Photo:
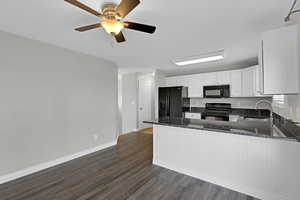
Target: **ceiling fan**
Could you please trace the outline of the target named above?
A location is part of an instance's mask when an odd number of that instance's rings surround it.
[[[125,28],[152,34],[155,32],[156,28],[157,27],[153,26],[126,21],[122,20],[141,2],[138,0],[121,0],[121,4],[117,5],[113,3],[108,3],[104,4],[100,12],[97,11],[80,2],[76,0],[64,0],[67,2],[88,12],[102,19],[102,21],[98,23],[90,25],[77,28],[74,30],[82,32],[102,27],[106,30],[106,32],[114,36],[118,43],[126,41],[121,29]]]

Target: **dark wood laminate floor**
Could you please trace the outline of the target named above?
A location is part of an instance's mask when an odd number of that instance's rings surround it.
[[[146,134],[131,133],[120,137],[117,146],[98,152],[37,173],[5,184],[0,185],[0,200],[105,200],[154,200],[158,199],[163,200],[175,200],[179,199],[186,200],[256,200],[254,198],[184,175],[162,168],[152,165],[152,135]]]

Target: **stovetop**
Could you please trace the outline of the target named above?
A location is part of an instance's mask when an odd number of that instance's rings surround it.
[[[203,115],[218,116],[229,116],[229,115],[231,111],[231,104],[221,103],[207,103],[205,109],[203,113]]]

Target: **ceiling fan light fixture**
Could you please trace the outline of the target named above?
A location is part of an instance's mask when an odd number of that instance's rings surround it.
[[[114,37],[118,43],[125,42],[126,40],[122,32],[124,28],[142,32],[152,34],[155,32],[156,28],[155,26],[151,26],[149,25],[126,21],[123,22],[124,17],[125,17],[131,12],[140,4],[140,0],[121,0],[120,4],[110,3],[104,3],[100,11],[96,11],[95,9],[91,8],[78,0],[64,0],[67,2],[94,15],[102,20],[102,21],[95,24],[80,27],[75,29],[76,31],[83,32],[88,31],[99,28],[104,28],[106,32]]]
[[[105,20],[101,22],[102,27],[106,30],[107,33],[112,34],[117,34],[115,35],[119,34],[124,27],[124,24],[121,22],[117,20]]]

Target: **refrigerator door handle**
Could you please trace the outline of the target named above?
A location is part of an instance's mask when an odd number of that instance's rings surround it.
[[[170,117],[170,96],[167,96],[167,105],[166,109],[167,113],[167,117]]]

